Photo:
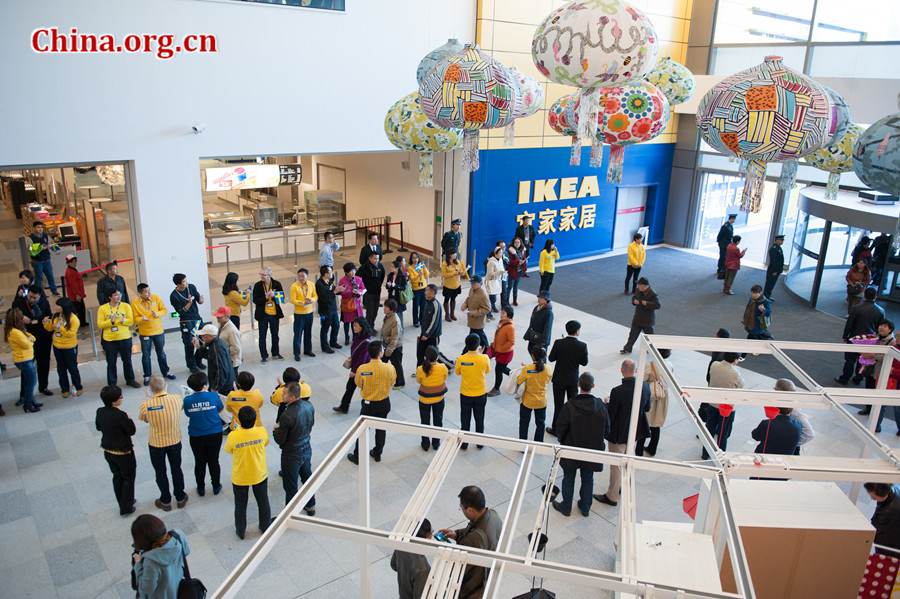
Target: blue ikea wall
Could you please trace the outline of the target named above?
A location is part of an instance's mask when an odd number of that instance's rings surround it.
[[[644,224],[650,227],[650,243],[662,243],[665,226],[667,201],[675,144],[639,144],[626,147],[622,181],[619,185],[605,182],[610,147],[605,146],[602,168],[589,167],[589,148],[584,148],[580,167],[569,165],[570,148],[566,147],[548,148],[481,150],[480,155],[480,169],[471,175],[469,223],[464,241],[470,257],[476,252],[474,271],[482,273],[484,260],[498,239],[511,240],[515,229],[517,216],[526,211],[535,215],[532,224],[538,230],[540,211],[549,209],[559,212],[564,208],[577,208],[576,225],[580,220],[586,206],[595,205],[594,226],[560,231],[561,217],[555,218],[556,231],[548,234],[538,234],[530,262],[535,263],[546,239],[553,237],[563,260],[599,254],[612,249],[616,212],[617,187],[649,186]],[[553,191],[558,198],[560,194],[560,179],[577,177],[579,186],[583,185],[584,177],[597,177],[599,196],[539,202],[534,202],[534,182],[531,186],[531,202],[519,204],[519,181],[557,180]]]

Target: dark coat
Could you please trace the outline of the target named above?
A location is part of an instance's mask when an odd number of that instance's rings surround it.
[[[97,430],[101,432],[101,448],[117,451],[130,451],[133,447],[131,436],[135,435],[136,429],[135,424],[125,411],[117,408],[102,406],[96,410],[95,425]]]
[[[792,419],[787,415],[779,414],[773,419],[763,419],[750,435],[759,442],[754,451],[758,453],[793,455],[799,444],[801,427],[798,422]]]
[[[317,305],[319,315],[330,315],[333,313],[337,313],[338,309],[335,292],[335,283],[334,279],[326,283],[321,277],[316,281]]]
[[[851,307],[846,322],[843,333],[842,338],[846,340],[855,336],[872,334],[876,333],[878,326],[884,318],[884,312],[882,308],[876,304],[874,300],[864,300],[864,301]]]
[[[552,305],[548,303],[546,307],[540,310],[538,305],[533,310],[528,327],[523,338],[530,343],[537,343],[541,344],[545,347],[549,347],[554,316],[552,309]]]
[[[876,530],[874,542],[876,544],[894,548],[900,548],[900,499],[897,495],[896,487],[892,487],[891,492],[885,500],[878,503],[871,519],[872,524]],[[900,553],[893,553],[885,551],[878,552],[900,557]]]
[[[122,276],[116,274],[115,281],[111,280],[108,276],[105,275],[98,281],[96,290],[99,306],[108,303],[111,295],[116,290],[121,291],[121,302],[130,303],[125,281]]]
[[[375,250],[373,251],[370,245],[367,243],[361,247],[359,258],[359,265],[360,267],[368,263],[368,259],[371,254],[374,253],[378,254],[380,263],[383,256],[382,246],[379,244],[375,244]]]
[[[577,384],[579,373],[579,366],[586,366],[588,362],[588,351],[587,344],[572,336],[567,336],[554,342],[548,357],[548,362],[556,362],[552,376],[552,381],[560,384],[573,385]]]
[[[722,226],[718,232],[716,240],[718,245],[721,249],[727,247],[727,245],[731,243],[733,238],[733,226],[730,222],[726,221]]]
[[[376,295],[380,297],[381,292],[381,288],[384,283],[386,274],[384,266],[379,262],[373,265],[369,262],[360,266],[357,273],[362,278],[366,291],[366,295]]]
[[[768,261],[767,274],[770,276],[774,276],[782,274],[784,267],[784,256],[782,247],[778,245],[773,244],[769,250],[768,257]]]
[[[314,408],[308,400],[301,399],[287,404],[282,404],[284,409],[277,418],[277,425],[272,434],[274,440],[285,454],[302,454],[310,452],[310,436],[314,423]]]
[[[535,228],[531,225],[526,226],[522,225],[518,225],[515,231],[515,237],[519,237],[527,248],[531,249],[533,247],[536,235]],[[526,232],[527,230],[528,237],[526,241]]]
[[[604,451],[605,447],[605,438],[609,435],[610,423],[607,407],[601,399],[597,398],[590,394],[581,393],[564,405],[557,420],[556,430],[560,444],[569,446]],[[563,468],[590,468],[594,471],[602,471],[603,464],[587,462],[571,459],[563,458],[560,463]]]
[[[439,338],[442,333],[442,307],[440,302],[435,298],[430,301],[425,300],[422,309],[420,317],[420,335],[429,338]]]
[[[482,516],[475,522],[470,522],[466,528],[455,530],[458,545],[493,551],[496,550],[503,525],[502,520],[495,510],[488,508]],[[458,595],[458,599],[481,599],[490,569],[483,567],[470,565],[465,568]]]
[[[52,314],[49,302],[46,296],[42,294],[38,296],[38,300],[33,304],[28,301],[27,296],[19,296],[13,301],[12,307],[18,308],[22,314],[33,321],[24,328],[37,339],[50,337],[53,334],[43,328],[42,321],[44,317],[52,317]]]
[[[421,599],[430,571],[430,566],[426,556],[395,550],[391,557],[390,566],[397,573],[399,597],[401,599]]]
[[[442,237],[441,244],[442,252],[445,256],[449,254],[458,252],[461,239],[461,233],[450,230],[444,233]]]
[[[607,408],[610,422],[610,427],[606,438],[610,443],[621,444],[626,444],[628,439],[628,431],[630,423],[635,381],[635,377],[622,378],[622,383],[611,390],[609,403]],[[651,397],[649,383],[643,382],[642,389],[640,411],[637,422],[637,440],[649,436],[649,426],[646,413],[650,409]]]
[[[252,291],[252,301],[255,307],[254,312],[254,320],[261,321],[266,316],[265,311],[265,306],[268,300],[265,296],[265,289],[262,281],[257,281],[254,285]],[[281,283],[273,278],[271,281],[271,289],[276,292],[280,292],[284,295],[284,291]],[[280,319],[284,317],[281,305],[277,300],[275,302],[276,317]]]
[[[207,360],[207,372],[210,390],[215,391],[222,395],[226,395],[233,390],[236,377],[228,347],[216,337],[208,345],[201,342],[195,353],[195,359],[201,364],[203,360]]]
[[[634,306],[635,309],[632,321],[632,326],[645,327],[653,327],[655,324],[655,312],[661,307],[658,296],[652,288],[648,287],[644,292],[637,290],[632,299],[639,302],[646,301],[648,305],[638,304]]]

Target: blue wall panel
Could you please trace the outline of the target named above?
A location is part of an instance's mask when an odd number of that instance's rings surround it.
[[[470,216],[464,241],[470,257],[476,252],[475,272],[482,272],[484,260],[498,239],[511,240],[515,229],[517,216],[525,212],[534,214],[533,225],[539,229],[541,211],[547,220],[552,222],[555,231],[538,234],[531,262],[535,262],[546,238],[554,238],[563,260],[611,251],[616,213],[616,185],[607,183],[605,174],[608,158],[608,145],[604,150],[603,166],[599,169],[589,167],[589,148],[584,148],[581,166],[569,166],[569,147],[549,148],[484,150],[480,151],[480,169],[471,175]],[[622,187],[656,186],[648,192],[644,224],[650,227],[650,243],[662,243],[665,227],[666,209],[674,149],[674,144],[640,144],[626,147]],[[589,218],[592,205],[595,214],[592,227]],[[584,197],[557,198],[576,195],[573,191],[580,191]],[[567,215],[574,219],[566,225],[563,218]],[[567,179],[568,190],[562,189],[563,179]],[[520,199],[520,182],[526,191]],[[597,187],[592,189],[592,178],[596,178]]]

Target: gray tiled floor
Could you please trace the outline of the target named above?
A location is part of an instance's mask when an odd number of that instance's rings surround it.
[[[0,398],[9,415],[0,421],[0,597],[49,597],[133,597],[128,584],[129,519],[119,517],[93,419],[105,373],[103,364],[87,363],[81,366],[87,392],[79,399],[46,398],[44,411],[28,416],[13,406],[19,380],[0,381]],[[146,425],[137,421],[138,513],[157,513],[171,527],[183,528],[191,540],[191,571],[214,590],[257,539],[255,504],[249,501],[247,540],[241,541],[233,533],[233,499],[230,484],[230,456],[222,455],[225,489],[220,496],[197,497],[193,476],[193,458],[185,442],[183,465],[190,501],[184,509],[162,514],[151,505],[158,494],[148,457]],[[294,532],[286,534],[246,586],[242,596],[328,598],[358,596],[359,549],[345,542]],[[457,526],[460,519],[456,494],[464,484],[481,484],[492,507],[505,511],[518,468],[519,455],[508,451],[471,449],[459,455],[428,515],[435,526]],[[595,503],[590,517],[550,515],[547,559],[597,568],[614,569],[617,509]],[[418,438],[391,435],[381,464],[372,464],[372,523],[389,529],[415,489],[434,454],[421,452]],[[298,366],[313,386],[316,423],[313,435],[313,461],[317,465],[354,418],[331,412],[345,386],[344,352],[304,359]],[[623,326],[556,304],[556,337],[567,319],[576,318],[583,323],[583,338],[590,346],[590,369],[598,379],[597,393],[605,395],[618,381],[619,348],[626,332]],[[637,479],[638,518],[688,522],[681,509],[681,498],[696,491],[694,481],[675,477],[642,475]],[[357,522],[357,469],[344,460],[317,495],[318,517]],[[699,452],[693,429],[679,403],[671,402],[658,457],[697,461]],[[812,455],[858,455],[858,442],[834,415],[823,412],[811,414],[818,436],[804,451]],[[528,483],[523,512],[514,535],[513,550],[524,551],[549,462],[537,459]],[[488,401],[486,432],[516,437],[519,405],[503,395]],[[244,332],[247,368],[257,376],[257,386],[267,397],[286,362],[259,363],[253,332]],[[374,597],[396,597],[387,551],[370,548]],[[696,383],[703,381],[707,358],[684,351],[672,356],[678,375]],[[392,394],[392,419],[418,421],[415,385]],[[762,416],[761,411],[741,409],[732,438],[732,447],[752,449],[748,434]],[[283,507],[284,496],[278,475],[278,449],[271,444],[268,452],[270,500],[274,511]],[[446,325],[441,349],[454,357],[468,328],[459,322]],[[451,377],[444,425],[458,428],[458,377]],[[516,317],[517,339],[521,337],[535,298],[523,293]],[[168,336],[168,354],[178,376],[185,375],[178,338]],[[511,575],[504,579],[503,592],[510,596],[530,588],[531,580]],[[125,409],[135,418],[145,391],[126,389]],[[748,386],[771,389],[772,380],[745,369]],[[547,583],[567,597],[597,597],[586,590]],[[407,332],[406,373],[413,371],[412,334]],[[262,414],[264,424],[271,429],[276,410],[267,403]],[[596,475],[595,491],[605,491],[608,473]],[[525,358],[524,344],[517,340],[515,366]],[[889,425],[881,438],[895,446],[894,431]],[[282,329],[283,348],[290,341],[289,322]],[[867,514],[872,508],[861,500],[860,507]],[[566,284],[560,275],[554,286]]]

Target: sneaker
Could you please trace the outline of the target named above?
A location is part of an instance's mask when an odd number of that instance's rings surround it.
[[[462,443],[460,447],[461,450],[467,450],[468,448],[468,443]]]
[[[268,362],[268,358],[266,357],[262,357],[260,361],[262,362],[260,363],[266,363]],[[239,535],[242,539],[244,537],[240,535]]]
[[[380,462],[381,460],[381,455],[380,453],[376,453],[376,449],[374,448],[370,450],[369,455],[373,458],[375,462]]]
[[[284,358],[282,355],[278,354],[274,355],[271,357],[275,360],[284,360]]]
[[[563,510],[561,502],[555,501],[553,502],[552,503],[552,507],[558,512],[564,516],[568,517],[571,515],[571,511],[567,511]]]
[[[172,510],[172,506],[171,503],[163,503],[160,499],[156,499],[154,502],[155,507],[164,511],[168,512]]]
[[[223,488],[224,487],[220,484],[216,485],[213,485],[212,489],[214,495],[219,495]]]
[[[358,459],[358,455],[353,453],[351,453],[347,455],[347,457],[348,461],[352,462],[354,464],[358,465],[359,461]]]
[[[396,385],[391,389],[396,390],[402,390],[404,387],[404,385]]]
[[[183,498],[183,499],[175,501],[178,508],[182,508],[187,504],[189,496],[186,493]]]
[[[316,512],[315,507],[304,507],[303,510],[308,516],[315,516]]]
[[[604,494],[594,494],[593,497],[596,500],[607,505],[612,506],[617,506],[617,502],[611,500]]]
[[[176,380],[177,376],[171,373],[168,373],[164,375],[164,378],[168,380]]]
[[[499,389],[493,389],[487,393],[488,398],[489,397],[495,397],[500,395],[501,393]]]
[[[15,405],[18,406],[22,406],[24,402],[24,399],[20,397],[16,402]]]
[[[75,393],[74,394],[76,397],[80,397],[83,393],[84,392],[83,389],[76,389]]]
[[[150,377],[148,376],[144,376],[143,379],[143,386],[148,386],[150,381]]]

